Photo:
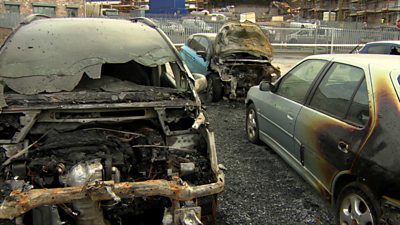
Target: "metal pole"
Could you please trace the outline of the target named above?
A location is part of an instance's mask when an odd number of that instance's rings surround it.
[[[330,54],[333,54],[333,52],[334,46],[333,48],[334,40],[334,32],[336,35],[337,30],[331,30],[331,45]]]
[[[88,16],[87,15],[87,13],[86,2],[87,4],[86,0],[84,0],[84,17]]]

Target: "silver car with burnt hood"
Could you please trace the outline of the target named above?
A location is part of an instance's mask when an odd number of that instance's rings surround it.
[[[0,224],[58,225],[63,224],[211,224],[215,221],[217,196],[224,188],[224,176],[217,163],[214,135],[208,128],[207,118],[197,94],[207,83],[203,75],[191,74],[181,61],[176,50],[169,39],[151,21],[144,19],[126,20],[87,18],[65,18],[53,19],[31,16],[16,29],[1,46],[0,53],[0,131]]]

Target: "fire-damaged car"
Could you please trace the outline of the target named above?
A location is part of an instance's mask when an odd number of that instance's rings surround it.
[[[178,53],[166,35],[147,19],[124,20],[89,18],[67,18],[51,19],[34,16],[26,19],[5,42],[0,48],[0,109],[0,224],[31,224],[35,225],[88,224],[211,224],[215,221],[217,195],[224,189],[224,176],[217,163],[214,135],[208,128],[207,119],[196,91],[206,86],[206,77],[192,75],[179,58]]]
[[[280,69],[271,64],[273,54],[272,47],[268,39],[260,28],[252,22],[247,21],[243,23],[228,23],[222,26],[218,33],[205,34],[203,33],[195,34],[190,36],[180,51],[180,55],[191,71],[195,73],[206,74],[208,83],[206,101],[218,101],[224,96],[234,99],[241,97],[245,97],[248,89],[263,80],[269,81],[280,77]]]

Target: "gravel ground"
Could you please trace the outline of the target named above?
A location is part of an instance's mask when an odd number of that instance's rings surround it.
[[[297,174],[275,153],[265,145],[254,145],[247,140],[245,130],[245,108],[244,103],[222,101],[215,104],[208,105],[207,109],[211,125],[215,132],[218,155],[218,161],[226,167],[226,185],[225,192],[219,196],[219,204],[217,225],[256,224],[322,224],[326,225],[333,224],[333,216],[328,205],[311,186],[307,183]]]

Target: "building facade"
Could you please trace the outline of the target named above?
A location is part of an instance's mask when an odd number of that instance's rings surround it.
[[[84,0],[59,0],[55,1],[49,0],[11,0],[9,1],[4,1],[0,2],[0,13],[11,13],[24,15],[28,15],[33,13],[40,14],[44,14],[53,17],[73,17],[84,16],[85,7],[84,6]]]
[[[400,0],[302,0],[300,5],[300,17],[307,19],[323,20],[323,13],[330,12],[335,14],[334,21],[361,22],[368,24],[378,24],[390,26],[396,25],[396,23],[400,18]]]

